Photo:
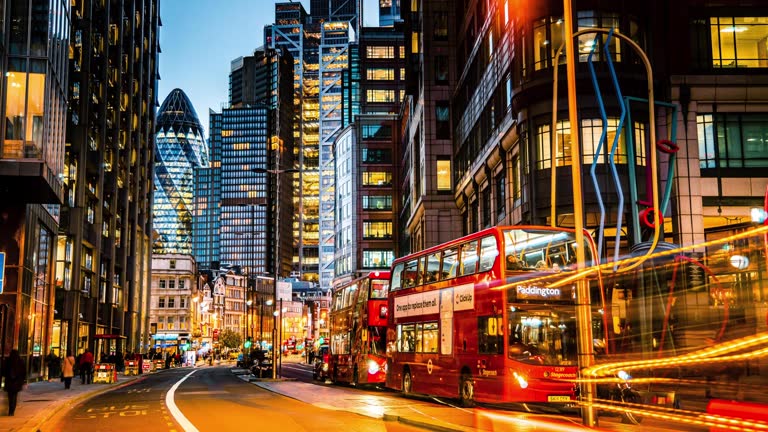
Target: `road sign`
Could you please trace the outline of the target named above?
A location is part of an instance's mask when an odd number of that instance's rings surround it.
[[[5,258],[5,254],[4,252],[0,252],[0,294],[4,293],[3,292],[4,284],[4,276]]]

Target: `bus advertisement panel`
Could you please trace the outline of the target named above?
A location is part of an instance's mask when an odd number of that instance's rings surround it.
[[[575,400],[577,365],[575,313],[575,294],[572,285],[554,283],[574,274],[576,245],[574,230],[546,227],[509,226],[489,228],[468,236],[395,260],[391,277],[389,305],[391,311],[387,334],[387,387],[404,392],[459,398],[469,407],[476,402],[548,402],[569,403]],[[591,238],[586,234],[587,261],[591,261],[595,253]]]
[[[333,381],[354,384],[383,384],[386,379],[386,359],[385,355],[386,345],[385,338],[388,319],[389,272],[375,271],[333,289],[330,316],[330,339],[329,374]]]

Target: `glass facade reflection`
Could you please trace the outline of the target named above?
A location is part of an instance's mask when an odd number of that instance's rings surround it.
[[[154,216],[154,229],[157,234],[153,244],[153,252],[157,254],[192,254],[192,213],[194,186],[193,168],[198,167],[206,167],[209,163],[208,149],[203,138],[203,128],[191,103],[185,93],[179,89],[174,89],[164,101],[159,111],[155,141],[156,150],[155,155],[154,178],[155,189],[153,210]]]

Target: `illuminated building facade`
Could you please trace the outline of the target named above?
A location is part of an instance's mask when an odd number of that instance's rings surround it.
[[[3,90],[0,110],[5,119],[0,135],[0,250],[5,277],[0,277],[0,318],[6,323],[1,330],[5,346],[0,348],[0,355],[8,355],[11,349],[18,349],[28,368],[28,380],[42,379],[46,373],[40,360],[51,347],[60,353],[60,317],[54,304],[56,284],[53,278],[56,252],[56,237],[60,218],[58,206],[63,200],[65,133],[67,117],[68,44],[72,27],[70,1],[59,0],[41,3],[30,1],[5,2],[0,14],[4,27],[0,35],[0,52],[3,68],[0,78]]]
[[[405,36],[406,74],[405,100],[401,114],[402,130],[400,138],[400,207],[399,255],[417,251],[457,238],[461,233],[460,215],[453,198],[454,185],[451,179],[453,155],[450,101],[456,83],[456,59],[454,54],[456,45],[456,32],[449,29],[457,9],[456,2],[452,0],[426,0],[419,2],[401,2]]]
[[[301,3],[277,3],[275,7],[275,23],[265,27],[264,39],[267,47],[286,50],[293,57],[293,108],[294,167],[300,171],[294,175],[294,192],[293,203],[296,210],[293,220],[293,268],[292,273],[307,281],[318,282],[319,198],[319,109],[318,50],[320,39],[319,24],[313,24]]]
[[[194,177],[193,170],[197,167],[207,167],[209,163],[208,148],[204,140],[204,132],[193,106],[185,93],[177,88],[168,95],[159,110],[156,124],[154,178],[153,228],[156,234],[153,243],[153,254],[192,254],[192,221],[194,198]]]
[[[237,267],[248,276],[274,274],[276,241],[280,241],[279,274],[284,277],[290,274],[292,267],[292,225],[281,221],[290,221],[293,214],[293,177],[289,174],[275,174],[274,170],[284,170],[293,167],[293,102],[289,95],[293,95],[293,59],[288,53],[269,48],[258,48],[251,56],[237,59],[233,62],[229,80],[233,85],[232,104],[220,113],[212,113],[210,142],[213,158],[211,170],[197,170],[195,232],[196,258],[206,270],[218,270],[220,266]],[[240,86],[251,89],[247,94],[236,90]],[[205,244],[218,237],[219,244]]]
[[[638,2],[622,1],[609,4],[592,1],[574,1],[574,31],[611,27],[634,41],[650,58],[655,86],[657,142],[677,129],[672,141],[680,148],[660,150],[650,139],[650,120],[646,102],[630,102],[623,135],[618,133],[623,107],[617,102],[605,56],[606,36],[596,38],[600,44],[593,57],[605,101],[607,143],[597,152],[603,125],[587,61],[595,41],[595,34],[580,35],[575,42],[579,57],[576,65],[581,155],[572,154],[571,141],[572,128],[568,118],[564,58],[555,66],[555,51],[564,44],[562,1],[476,2],[476,7],[458,8],[455,63],[462,65],[451,106],[454,135],[453,198],[463,216],[463,233],[498,224],[550,224],[574,226],[571,166],[576,160],[582,164],[586,229],[593,231],[604,261],[614,259],[614,249],[625,255],[630,248],[647,247],[652,229],[641,217],[648,191],[651,151],[660,159],[659,186],[670,181],[672,193],[664,216],[661,240],[671,245],[689,246],[727,237],[752,227],[751,209],[762,208],[768,183],[768,131],[766,127],[768,94],[768,50],[764,49],[768,31],[768,10],[732,1]],[[687,257],[701,261],[717,273],[717,280],[698,271],[685,274],[692,289],[679,295],[673,312],[683,332],[674,337],[683,347],[694,340],[693,324],[718,323],[725,309],[731,310],[729,331],[764,329],[768,291],[765,260],[753,239],[716,248],[701,247]],[[641,56],[626,42],[614,37],[609,45],[623,97],[648,98],[647,77]],[[610,149],[615,137],[617,177],[626,197],[623,207],[610,171]],[[553,68],[560,67],[557,124],[552,126]],[[598,237],[601,205],[605,208],[610,236]],[[650,350],[652,323],[642,323],[642,347]],[[639,195],[634,202],[629,195],[631,177],[635,176]],[[595,189],[588,173],[593,161],[601,193]],[[729,250],[744,250],[746,255],[728,263]],[[658,23],[673,19],[677,25],[662,30]],[[554,132],[557,146],[553,153],[550,138]],[[551,194],[557,202],[552,221]],[[556,192],[550,185],[556,167]],[[666,311],[653,310],[659,317]]]
[[[349,66],[350,42],[355,41],[356,35],[351,32],[349,22],[325,22],[322,26],[319,72],[320,84],[320,111],[319,115],[320,141],[320,206],[319,211],[320,231],[319,264],[319,281],[321,288],[330,288],[334,275],[335,231],[336,223],[335,202],[335,172],[334,143],[337,133],[345,126],[343,114],[345,105],[343,88],[344,72]]]
[[[77,354],[88,348],[96,355],[117,350],[145,351],[149,340],[148,316],[149,312],[152,240],[153,164],[154,158],[155,112],[157,101],[159,4],[152,0],[103,2],[88,0],[77,0],[71,3],[73,30],[71,36],[69,68],[69,108],[64,172],[65,196],[61,214],[55,278],[57,285],[55,332],[59,326],[57,346]]]
[[[182,346],[189,342],[192,347],[195,321],[195,304],[193,293],[197,291],[197,273],[194,259],[188,254],[167,254],[159,255],[155,254],[152,258],[151,294],[149,318],[152,337],[152,347],[161,352],[172,354],[177,353],[182,354]]]
[[[334,141],[336,206],[334,287],[371,270],[389,269],[395,255],[398,227],[396,189],[399,184],[396,157],[400,133],[399,112],[405,86],[405,50],[402,29],[363,27],[358,43],[350,45],[350,62],[344,86],[349,96],[345,96],[345,112],[354,121],[336,136]]]

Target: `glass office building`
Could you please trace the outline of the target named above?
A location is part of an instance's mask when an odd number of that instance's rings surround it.
[[[192,254],[192,213],[194,184],[193,168],[200,166],[209,166],[208,150],[203,137],[203,128],[190,101],[184,92],[177,88],[170,93],[163,103],[158,113],[155,152],[154,180],[155,188],[153,209],[155,237],[152,250],[156,254]]]

